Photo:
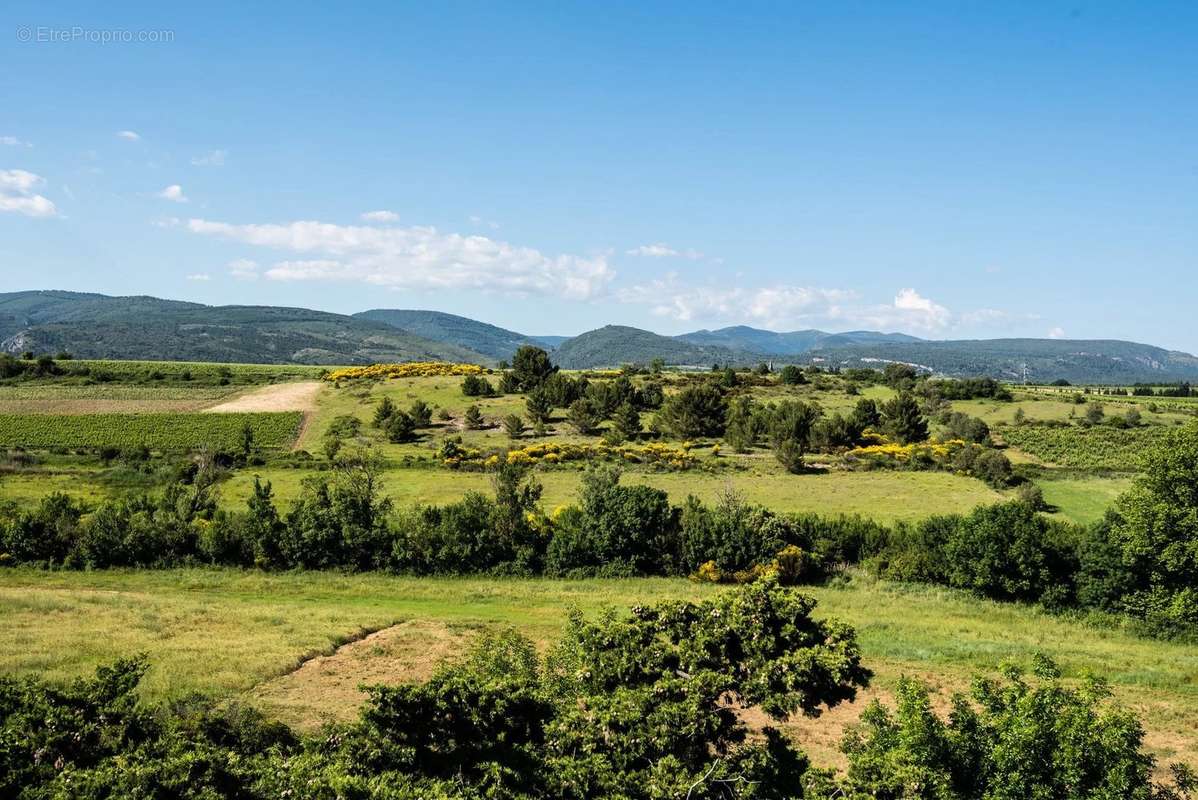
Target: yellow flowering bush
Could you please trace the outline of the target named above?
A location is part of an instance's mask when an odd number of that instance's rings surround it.
[[[504,459],[507,463],[531,466],[541,463],[556,464],[565,462],[601,459],[618,459],[633,463],[646,463],[677,470],[685,470],[698,465],[698,458],[685,450],[656,442],[640,446],[626,445],[610,445],[602,443],[541,442],[510,450],[503,454],[496,453],[486,454],[478,450],[455,445],[443,451],[442,456],[446,467],[481,467],[492,470]]]
[[[400,378],[478,375],[491,372],[484,367],[472,364],[430,361],[432,362],[413,362],[386,364],[375,364],[359,367],[348,367],[330,371],[324,376],[326,380],[333,382],[354,379],[383,380]]]
[[[969,445],[964,441],[957,439],[942,441],[935,441],[907,444],[900,444],[886,440],[880,443],[861,446],[848,451],[845,455],[846,461],[850,463],[858,461],[877,467],[921,469],[950,468],[956,455]]]

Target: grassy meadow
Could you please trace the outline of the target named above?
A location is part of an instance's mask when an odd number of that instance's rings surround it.
[[[481,629],[513,626],[543,646],[554,641],[571,606],[588,613],[665,600],[698,599],[721,588],[674,579],[552,581],[536,579],[433,579],[325,573],[270,574],[216,569],[50,573],[19,569],[0,573],[0,612],[5,620],[6,644],[0,651],[0,673],[70,678],[124,653],[147,652],[152,666],[142,689],[149,698],[175,697],[196,690],[258,705],[294,724],[310,728],[329,718],[345,718],[360,700],[357,683],[425,678],[442,658],[451,658]],[[803,587],[819,601],[818,615],[840,619],[857,627],[865,661],[877,674],[867,697],[888,698],[900,676],[919,676],[945,692],[966,688],[973,674],[992,672],[1005,661],[1027,666],[1037,652],[1057,659],[1069,678],[1092,672],[1108,678],[1117,698],[1146,720],[1149,748],[1164,758],[1198,759],[1198,647],[1141,638],[1110,623],[1055,617],[1026,606],[985,601],[948,589],[890,584],[856,575],[844,585]],[[839,735],[861,710],[864,699],[819,721],[797,720],[794,733],[822,760],[832,759]],[[348,644],[369,632],[379,632],[362,647]]]

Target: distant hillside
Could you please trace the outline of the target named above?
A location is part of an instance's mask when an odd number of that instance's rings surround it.
[[[141,296],[121,297],[59,291],[29,291],[0,294],[0,351],[12,353],[68,351],[80,357],[278,363],[341,364],[437,359],[489,364],[506,359],[522,344],[537,344],[553,351],[554,362],[566,368],[592,368],[663,360],[667,365],[706,367],[715,364],[753,365],[761,361],[825,364],[835,366],[881,366],[891,361],[915,364],[940,374],[1022,380],[1025,364],[1029,380],[1047,382],[1061,377],[1074,383],[1198,382],[1198,357],[1139,343],[1113,340],[1016,339],[932,341],[901,334],[866,331],[831,333],[815,330],[776,332],[743,326],[697,331],[672,338],[632,327],[611,325],[574,337],[530,336],[464,317],[433,311],[380,309],[349,316],[304,309],[267,306],[213,306]]]
[[[494,360],[510,360],[517,349],[523,345],[545,346],[535,338],[465,317],[435,311],[419,310],[375,309],[354,314],[355,318],[384,323],[424,338],[456,345],[485,355]]]
[[[675,338],[695,344],[710,346],[717,346],[754,353],[785,356],[801,355],[817,347],[831,347],[847,344],[885,342],[917,342],[918,338],[898,333],[883,333],[871,331],[858,331],[834,334],[814,329],[790,332],[777,332],[744,326],[735,326],[714,330],[702,330],[680,335]]]
[[[920,365],[939,373],[956,376],[987,375],[1003,379],[1022,380],[1026,364],[1028,380],[1045,383],[1060,378],[1076,383],[1121,383],[1190,380],[1198,380],[1198,358],[1188,354],[1137,343],[1115,340],[1024,339],[895,342],[819,347],[807,353],[811,358],[842,366],[875,365],[881,361],[897,361]]]
[[[723,347],[699,345],[632,327],[609,325],[564,341],[553,354],[554,362],[565,368],[584,368],[614,366],[626,363],[648,363],[657,357],[671,365],[706,366],[714,363],[743,362],[746,354]]]
[[[262,306],[209,306],[143,297],[111,297],[60,292],[20,292],[0,295],[0,351],[12,353],[66,351],[83,358],[217,361],[265,363],[345,364],[428,359],[489,363],[490,358],[466,348],[422,338],[378,322],[305,309]]]

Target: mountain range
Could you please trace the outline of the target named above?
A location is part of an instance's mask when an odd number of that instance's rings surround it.
[[[448,360],[492,364],[509,359],[519,346],[533,344],[551,350],[555,363],[565,368],[590,368],[661,360],[670,365],[709,368],[712,364],[817,363],[832,366],[880,366],[890,362],[909,363],[936,373],[955,376],[988,375],[1004,379],[1046,381],[1062,378],[1078,383],[1198,381],[1198,359],[1189,354],[1127,341],[1045,339],[927,340],[905,334],[864,331],[832,333],[816,330],[777,332],[742,326],[665,336],[633,327],[610,325],[572,337],[524,334],[461,316],[430,310],[373,309],[350,315],[276,306],[214,306],[142,296],[120,297],[63,291],[0,292],[0,351],[17,354],[67,351],[81,358],[217,361],[264,363],[351,364],[412,360]]]

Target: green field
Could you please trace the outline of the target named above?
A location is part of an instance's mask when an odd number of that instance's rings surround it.
[[[0,414],[78,414],[168,412],[196,411],[244,391],[245,387],[189,385],[185,384],[143,386],[126,384],[96,384],[88,385],[32,383],[0,387]]]
[[[201,413],[64,415],[60,414],[0,414],[0,446],[16,446],[33,449],[115,447],[124,449],[145,446],[155,451],[174,452],[203,448],[234,450],[238,447],[244,426],[248,424],[254,430],[254,442],[260,447],[277,449],[290,446],[297,435],[303,415],[294,411],[269,413],[249,413],[207,414]]]
[[[1033,456],[1041,461],[1072,468],[1132,472],[1138,471],[1140,458],[1144,451],[1161,438],[1169,428],[1161,425],[1122,429],[1099,426],[1084,428],[1076,426],[1054,427],[1024,425],[1004,428],[1000,434],[1007,444]]]
[[[571,605],[591,614],[604,605],[620,607],[666,599],[696,598],[719,589],[682,580],[653,579],[562,581],[505,579],[424,579],[323,573],[273,574],[227,570],[116,571],[89,573],[49,573],[20,569],[0,572],[0,612],[5,620],[5,646],[0,649],[0,673],[71,678],[121,654],[148,652],[152,666],[143,690],[151,698],[175,697],[194,690],[250,700],[299,725],[314,725],[327,716],[345,716],[345,698],[354,696],[354,676],[423,677],[437,659],[460,652],[462,642],[483,628],[514,626],[542,644],[555,638]],[[974,673],[994,671],[1004,660],[1026,665],[1041,651],[1059,661],[1069,678],[1095,672],[1110,680],[1117,698],[1147,722],[1149,748],[1164,758],[1198,758],[1198,647],[1138,638],[1108,621],[1092,624],[1044,614],[1026,606],[983,601],[946,589],[894,585],[857,577],[845,586],[804,588],[819,600],[818,615],[842,619],[858,628],[866,664],[878,673],[868,697],[888,695],[901,675],[924,677],[940,690],[964,688]],[[860,702],[815,722],[799,721],[794,731],[813,753],[830,760],[839,735],[864,704]],[[337,645],[371,631],[398,625],[403,635],[372,648],[289,675],[308,656],[331,653]]]

